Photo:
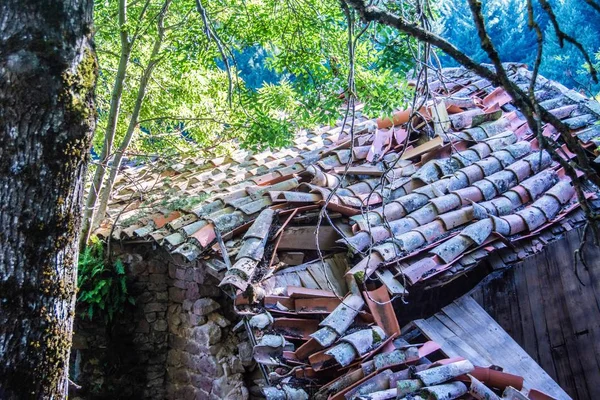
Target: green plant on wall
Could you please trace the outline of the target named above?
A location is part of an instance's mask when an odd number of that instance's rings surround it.
[[[105,258],[103,242],[97,239],[93,239],[80,256],[78,266],[78,282],[79,294],[77,299],[79,308],[83,310],[80,316],[91,320],[95,317],[102,317],[107,324],[113,321],[114,317],[122,313],[127,303],[134,304],[134,298],[128,294],[127,279],[122,261],[118,259],[114,262],[110,262]]]

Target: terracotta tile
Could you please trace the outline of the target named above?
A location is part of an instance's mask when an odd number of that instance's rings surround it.
[[[413,179],[418,179],[424,183],[424,184],[428,184],[433,182],[437,180],[442,175],[439,169],[433,162],[429,162],[424,165],[420,167],[418,171],[413,175]]]
[[[453,210],[461,206],[462,200],[460,196],[454,192],[450,194],[446,195],[432,199],[431,200],[432,205],[434,206],[438,215],[442,214],[449,211]]]
[[[495,150],[501,149],[509,145],[516,143],[520,139],[511,131],[508,131],[495,135],[485,141]]]
[[[248,286],[248,282],[242,278],[236,275],[230,274],[232,275],[226,275],[224,279],[219,283],[219,287],[223,287],[229,285],[230,285],[240,290],[244,291],[246,290]]]
[[[409,109],[400,111],[394,112],[393,117],[393,121],[389,118],[382,119],[381,117],[376,120],[378,129],[382,129],[389,128],[396,125],[400,125],[408,122],[409,117],[411,112],[410,107]]]
[[[313,319],[293,318],[275,318],[272,327],[277,332],[282,334],[288,338],[300,338],[304,340],[309,340],[310,336],[309,335],[318,329],[318,320]]]
[[[460,236],[465,236],[472,240],[475,244],[480,245],[487,239],[492,232],[493,224],[492,220],[489,218],[482,220],[478,221],[468,226],[460,232]]]
[[[456,227],[464,224],[472,220],[473,216],[472,208],[465,208],[458,210],[453,211],[439,215],[437,218],[443,223],[446,230],[450,230]]]
[[[530,164],[523,160],[519,160],[505,169],[511,171],[515,176],[520,183],[529,176],[532,172]]]
[[[310,354],[308,357],[308,359],[312,367],[315,371],[319,371],[329,366],[330,368],[335,361],[334,357],[325,353],[329,350],[323,350],[318,352]]]
[[[506,195],[507,195],[511,192],[513,192],[517,194],[520,199],[520,204],[525,204],[532,200],[531,199],[528,192],[523,186],[519,185],[512,188],[511,189]],[[513,204],[515,203],[514,201]]]
[[[394,201],[387,203],[383,206],[381,210],[381,214],[385,215],[386,219],[389,221],[397,220],[407,215],[407,211],[403,205],[398,201]]]
[[[421,278],[437,268],[439,265],[435,257],[427,257],[412,263],[411,263],[409,267],[402,269],[402,273],[413,285],[417,283]]]
[[[561,204],[565,204],[574,196],[575,192],[573,187],[570,182],[566,180],[562,180],[556,185],[549,189],[545,194],[556,198]]]
[[[389,241],[385,242],[373,247],[373,249],[384,261],[388,262],[397,258],[401,251],[400,247],[396,243]],[[407,234],[402,234],[405,235]]]
[[[306,360],[310,354],[312,354],[318,351],[322,350],[322,348],[316,340],[311,338],[306,342],[302,345],[296,349],[295,354],[298,359],[302,360]]]
[[[551,170],[545,170],[527,179],[520,184],[527,192],[531,200],[536,200],[540,196],[547,190],[553,186],[558,180],[558,176],[555,171]]]
[[[496,151],[491,155],[500,162],[501,166],[505,168],[506,167],[516,161],[516,158],[508,151],[504,149]]]
[[[357,314],[364,306],[364,301],[360,295],[349,294],[345,297],[340,305],[319,324],[321,327],[328,327],[336,331],[339,335],[343,335],[344,333],[352,323]]]
[[[496,210],[496,214],[494,215],[500,216],[507,215],[511,213],[514,207],[513,208],[513,203],[508,198],[504,197],[500,197],[490,201],[490,203],[494,206]]]
[[[456,154],[452,155],[452,158],[457,161],[460,165],[460,167],[465,167],[472,164],[477,161],[481,159],[479,153],[471,149],[463,151],[462,151]]]
[[[469,183],[471,185],[476,182],[484,178],[484,172],[482,168],[476,164],[463,168],[458,173],[462,173],[466,176]]]
[[[428,196],[422,194],[416,193],[412,193],[395,200],[396,203],[400,203],[406,212],[409,213],[414,211],[424,206],[429,200]],[[386,215],[389,219],[389,217],[386,210]]]
[[[478,202],[483,200],[483,196],[482,192],[478,187],[474,186],[470,186],[465,188],[457,190],[453,192],[457,195],[462,199],[462,205],[468,205],[472,202]]]
[[[418,223],[414,219],[410,218],[401,218],[401,219],[389,222],[389,227],[391,228],[392,232],[395,236],[405,233],[417,227]]]
[[[372,291],[367,291],[365,298],[366,303],[374,318],[377,325],[383,329],[388,337],[394,334],[400,334],[400,327],[391,302],[389,294],[385,286],[384,286]]]
[[[342,302],[337,298],[311,298],[307,299],[295,299],[295,307],[296,311],[300,314],[329,314]],[[317,330],[315,329],[313,332]]]
[[[376,243],[387,239],[392,236],[392,234],[387,226],[377,226],[371,228],[370,234],[372,243]],[[399,221],[393,221],[389,224],[392,229],[393,234],[397,234],[394,227],[397,227]],[[392,228],[392,224],[394,224],[393,226]]]
[[[417,228],[415,228],[415,231],[419,232],[425,239],[428,243],[432,243],[436,239],[446,233],[445,225],[441,221],[437,220],[432,222],[431,222]]]
[[[547,219],[543,212],[539,208],[531,206],[517,212],[517,214],[521,216],[524,219],[528,229],[532,231],[545,223]]]
[[[498,194],[496,188],[490,181],[486,180],[482,180],[474,183],[473,186],[477,187],[481,192],[482,193],[485,200],[489,200],[493,198]]]
[[[450,120],[454,129],[456,130],[460,130],[467,127],[471,125],[474,116],[483,114],[484,113],[481,109],[477,108],[476,109],[468,110],[461,113],[451,115]]]
[[[540,152],[536,152],[531,154],[524,158],[530,165],[533,173],[537,173],[551,165],[552,161],[549,153],[542,149],[540,156]]]
[[[278,303],[290,310],[295,310],[295,305],[294,300],[287,296],[282,296],[268,295],[263,299],[263,303],[266,308],[270,308],[276,309]]]
[[[350,344],[351,346],[358,356],[362,357],[382,341],[387,338],[385,331],[379,326],[375,325],[352,333],[344,336],[340,338],[339,342]]]
[[[524,381],[523,377],[511,374],[494,369],[476,366],[474,370],[470,374],[482,382],[491,387],[503,390],[507,387],[511,386],[518,390],[522,390]]]
[[[555,217],[558,213],[561,207],[560,203],[555,197],[547,195],[542,196],[542,197],[532,204],[532,207],[538,208],[544,215],[548,221]]]
[[[450,263],[460,255],[468,248],[474,244],[472,240],[465,236],[461,235],[458,235],[451,238],[444,242],[440,245],[430,250],[429,252],[438,256],[446,263]]]
[[[201,247],[207,247],[212,241],[216,239],[213,225],[209,224],[201,228],[190,236],[197,241]]]
[[[433,204],[427,204],[421,208],[410,213],[406,218],[411,218],[416,221],[418,225],[422,225],[430,222],[434,220],[437,215],[436,209]]]
[[[500,218],[505,221],[509,224],[510,228],[510,235],[514,235],[521,232],[525,231],[527,228],[525,221],[520,215],[516,214],[512,214]]]
[[[355,159],[360,160],[362,160],[366,158],[370,148],[370,146],[355,146],[353,150]]]
[[[505,192],[509,189],[518,184],[517,178],[513,172],[505,170],[496,173],[484,179],[493,184],[496,190],[496,194],[500,194]]]
[[[468,186],[469,184],[468,178],[466,174],[465,174],[461,171],[457,171],[454,175],[447,180],[448,183],[447,188],[448,186],[448,191],[452,191],[464,188]]]
[[[495,153],[491,156],[486,158],[480,161],[476,162],[476,165],[480,167],[483,171],[483,175],[487,177],[502,170],[502,165],[500,161],[495,157]]]
[[[530,400],[557,400],[557,399],[543,392],[536,389],[530,389],[528,396]]]
[[[335,212],[339,212],[341,214],[349,217],[359,215],[361,214],[361,211],[357,209],[338,204],[336,204],[331,202],[327,205],[327,209]],[[318,202],[318,206],[323,206],[325,203],[324,199]]]
[[[492,152],[492,150],[488,144],[484,142],[480,142],[470,147],[470,149],[478,153],[480,159],[483,159],[489,156]]]
[[[506,104],[512,101],[512,99],[508,93],[502,88],[498,87],[485,97],[482,102],[484,106],[488,107],[497,104],[501,107]]]
[[[497,136],[507,131],[512,121],[508,118],[508,114],[504,116],[495,121],[492,121],[481,124],[481,128],[485,130],[488,137]]]
[[[458,136],[464,140],[466,140],[478,142],[483,140],[487,138],[487,134],[485,132],[482,128],[477,126],[478,127],[468,128],[470,129],[465,129],[458,133]]]
[[[341,400],[345,398],[348,399],[354,398],[361,394],[367,394],[381,390],[389,389],[389,381],[392,371],[388,369],[381,371],[377,371],[365,377],[359,381],[330,397],[329,400]]]

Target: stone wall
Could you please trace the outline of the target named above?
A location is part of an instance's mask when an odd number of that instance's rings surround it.
[[[119,257],[125,263],[130,280],[129,289],[137,301],[107,329],[104,321],[76,318],[73,350],[71,357],[71,379],[83,388],[71,392],[71,398],[170,399],[244,399],[249,396],[244,383],[245,366],[252,364],[248,357],[248,345],[244,332],[235,333],[232,329],[237,322],[231,308],[232,303],[217,286],[219,281],[213,269],[206,267],[201,261],[191,263],[146,244],[140,244],[114,248],[114,257]]]

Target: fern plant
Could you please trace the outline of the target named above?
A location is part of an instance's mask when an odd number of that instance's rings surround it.
[[[105,323],[111,323],[115,316],[122,313],[127,303],[135,304],[134,298],[129,295],[127,288],[127,279],[122,261],[118,259],[113,263],[108,263],[104,256],[104,245],[99,239],[93,239],[91,243],[80,256],[78,266],[78,280],[79,294],[77,301],[84,311],[80,317],[92,320],[95,316],[104,318]]]

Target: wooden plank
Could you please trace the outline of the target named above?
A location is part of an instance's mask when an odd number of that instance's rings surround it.
[[[562,278],[564,266],[569,265],[573,253],[579,246],[569,239],[570,235],[566,236],[563,246],[569,251],[557,251],[552,247],[545,254],[550,282],[553,284],[552,293],[557,296],[560,303],[560,309],[563,313],[561,317],[560,326],[564,339],[570,367],[573,375],[578,398],[596,398],[589,393],[586,378],[587,372],[584,364],[598,366],[589,359],[589,346],[578,346],[578,340],[586,337],[577,337],[575,332],[583,332],[590,318],[595,318],[585,307],[581,294],[577,294],[573,291],[569,292],[565,287]],[[579,299],[571,308],[568,304],[569,297],[578,295]],[[569,285],[573,289],[574,281]]]
[[[394,278],[393,273],[388,269],[381,269],[374,271],[377,276],[386,287],[392,296],[408,295],[408,292],[402,284],[398,280]]]
[[[449,308],[443,312],[437,313],[435,317],[439,320],[455,334],[468,344],[481,356],[485,363],[480,365],[481,366],[487,367],[493,364],[503,367],[502,360],[495,359],[489,349],[492,344],[486,343],[482,339],[480,330],[483,328],[459,316],[462,311],[461,309],[451,303]],[[456,313],[453,311],[457,308]],[[514,374],[516,371],[512,371]]]
[[[552,356],[552,350],[549,338],[549,334],[544,311],[539,309],[543,307],[542,289],[538,274],[537,269],[533,268],[523,268],[529,299],[529,307],[532,317],[532,330],[539,339],[537,341],[537,351],[539,355],[541,364],[552,377],[553,375],[564,388],[564,386],[560,378]]]
[[[361,166],[354,166],[347,169],[347,174],[359,175],[376,176],[383,176],[384,171],[375,166],[363,165]],[[345,165],[340,167],[336,167],[333,169],[336,174],[343,174],[346,170]]]
[[[438,148],[443,145],[443,140],[440,136],[436,136],[436,137],[416,147],[405,150],[400,158],[404,160],[416,157]]]
[[[490,365],[484,357],[483,357],[467,343],[457,336],[440,321],[434,316],[426,320],[423,319],[414,321],[414,323],[426,337],[438,343],[442,347],[442,351],[449,357],[454,357],[461,356],[467,358],[477,365],[485,366]]]
[[[509,372],[524,376],[529,373],[529,382],[531,382],[532,375],[538,376],[541,369],[487,313],[470,297],[463,297],[452,303],[461,309],[460,315],[465,322],[469,322],[475,326],[478,334],[474,335],[474,339],[479,340],[478,346],[485,347],[489,355],[489,359],[495,364],[499,365]],[[449,311],[444,308],[444,312]],[[544,377],[543,373],[540,377]]]
[[[596,337],[600,327],[600,309],[596,306],[592,290],[578,281],[573,268],[564,268],[568,263],[570,257],[578,247],[581,239],[576,231],[565,236],[569,246],[569,254],[552,248],[553,253],[558,253],[556,258],[551,258],[557,264],[561,279],[564,297],[568,311],[568,316],[571,322],[572,334],[578,353],[586,383],[589,398],[600,398],[600,385],[596,384],[600,381],[600,365],[597,357],[600,337]],[[589,273],[582,267],[581,275],[583,279]],[[593,265],[593,259],[588,258],[589,265]],[[589,351],[595,347],[597,351]]]
[[[464,296],[453,302],[464,310],[463,316],[471,319],[486,327],[485,331],[488,333],[486,339],[496,343],[496,350],[499,354],[494,354],[494,358],[499,355],[508,362],[512,360],[510,368],[506,368],[510,373],[510,369],[517,371],[525,378],[525,388],[537,388],[559,399],[568,399],[570,398],[564,390],[538,365],[531,358],[473,299],[468,296]]]
[[[298,227],[289,227],[284,230],[281,235],[281,240],[278,248],[281,250],[317,250],[316,230],[316,226],[302,226]],[[321,250],[329,250],[338,245],[334,242],[339,239],[339,236],[332,226],[321,226],[319,229],[319,246]]]
[[[545,317],[549,341],[557,374],[560,384],[570,393],[577,398],[577,390],[575,380],[569,359],[566,347],[566,342],[562,330],[563,318],[566,312],[562,307],[561,300],[562,293],[556,293],[552,290],[553,284],[553,280],[549,275],[548,269],[549,267],[544,255],[541,254],[534,257],[532,261],[536,260],[535,264],[529,263],[530,268],[535,268],[537,276],[533,278],[539,280],[540,286],[542,311]]]
[[[581,285],[575,275],[572,256],[580,241],[581,230],[572,230],[562,239],[549,245],[544,252],[528,258],[500,277],[487,282],[473,292],[478,301],[537,362],[551,376],[574,398],[599,398],[600,361],[600,250],[593,246],[587,246],[585,254],[590,269],[586,271],[580,264],[578,273],[585,286]]]
[[[291,265],[299,265],[303,263],[304,257],[304,253],[302,252],[282,252],[279,257],[280,261],[286,264]]]
[[[319,285],[321,289],[326,290],[333,290],[339,294],[339,289],[336,289],[334,282],[330,278],[326,277],[323,271],[323,263],[317,263],[307,269],[307,270]]]

